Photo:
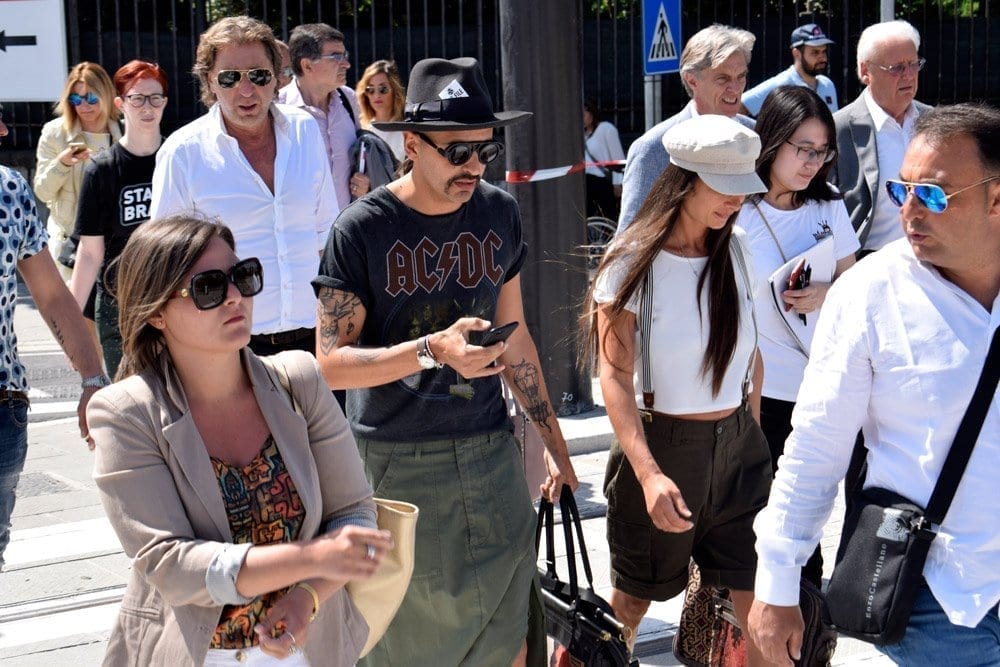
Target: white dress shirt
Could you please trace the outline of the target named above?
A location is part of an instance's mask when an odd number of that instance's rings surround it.
[[[893,243],[846,271],[831,288],[820,316],[804,378],[792,419],[793,431],[785,446],[768,504],[755,521],[759,559],[754,592],[765,603],[788,606],[798,603],[799,573],[819,539],[848,465],[857,431],[863,424],[869,472],[864,487],[884,487],[926,506],[983,366],[991,338],[1000,323],[1000,294],[994,301],[991,312],[929,265],[916,259],[906,239]],[[931,591],[953,624],[974,627],[1000,599],[1000,525],[997,521],[996,487],[1000,484],[1000,403],[995,396],[954,500],[931,547],[924,574]]]
[[[315,298],[310,282],[315,276],[321,251],[339,210],[316,123],[307,113],[287,106],[271,104],[271,115],[275,126],[276,148],[273,194],[247,160],[235,139],[227,133],[217,104],[207,114],[174,132],[164,143],[157,156],[152,186],[151,220],[190,210],[220,220],[232,229],[240,258],[258,257],[263,265],[264,290],[254,298],[253,334],[274,333],[315,326]]]
[[[913,136],[914,123],[919,115],[915,105],[911,103],[904,116],[902,126],[876,103],[871,95],[870,88],[865,88],[862,96],[874,122],[876,147],[879,170],[878,191],[875,200],[871,229],[863,248],[867,250],[878,250],[891,242],[904,237],[900,221],[899,208],[888,198],[885,188],[886,179],[899,179],[899,174],[905,152]]]

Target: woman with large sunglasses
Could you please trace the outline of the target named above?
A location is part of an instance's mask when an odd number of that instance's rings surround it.
[[[402,120],[405,103],[405,92],[394,61],[377,60],[366,68],[356,87],[356,92],[360,113],[360,128],[357,133],[357,140],[351,150],[351,158],[356,170],[368,176],[369,188],[364,192],[356,192],[355,196],[360,196],[395,179],[401,162],[405,157],[402,132],[380,130],[372,125],[373,121],[385,122]]]
[[[167,77],[159,65],[134,59],[114,73],[114,82],[118,95],[114,100],[115,108],[124,115],[125,131],[119,142],[87,164],[81,186],[74,234],[80,240],[69,288],[83,308],[96,283],[97,294],[95,308],[97,331],[108,375],[115,377],[121,357],[121,338],[118,328],[118,309],[114,297],[114,261],[120,254],[131,234],[148,219],[151,200],[151,183],[156,154],[162,142],[160,125],[167,100]]]
[[[124,354],[117,382],[94,396],[87,412],[96,450],[94,475],[105,511],[132,562],[131,576],[108,647],[104,664],[283,665],[354,665],[367,638],[367,626],[343,587],[348,581],[370,577],[393,544],[390,533],[376,529],[374,502],[353,437],[311,354],[295,351],[261,359],[249,351],[253,298],[264,286],[261,265],[257,258],[238,259],[231,231],[224,225],[177,215],[138,227],[120,256],[118,297]]]
[[[808,338],[803,334],[809,321],[818,317],[830,284],[855,263],[855,253],[860,247],[841,195],[827,180],[836,155],[836,132],[832,114],[819,96],[806,86],[781,86],[770,93],[760,110],[756,128],[763,144],[756,171],[769,190],[761,195],[752,195],[743,206],[735,224],[745,230],[753,253],[755,269],[760,279],[755,296],[760,330],[760,348],[766,370],[761,398],[761,425],[771,451],[772,467],[775,471],[791,428],[791,415],[808,359]],[[780,267],[823,242],[832,236],[832,275],[815,273],[808,286],[781,291],[781,304],[774,300],[768,279]],[[820,587],[822,579],[822,559],[818,548],[803,570],[803,577]],[[782,311],[796,315],[789,324]],[[810,269],[823,270],[814,262]]]
[[[61,254],[62,246],[73,233],[76,218],[77,202],[86,163],[120,139],[119,112],[114,103],[116,93],[111,78],[99,64],[82,61],[70,70],[60,100],[55,106],[56,117],[43,126],[36,153],[36,168],[33,185],[36,196],[49,207],[50,250],[56,258]],[[61,268],[66,279],[70,277],[69,266]]]
[[[754,169],[760,143],[756,134],[728,117],[704,114],[674,126],[662,138],[670,163],[655,183],[632,224],[609,247],[597,271],[582,322],[600,362],[601,387],[615,435],[603,488],[608,499],[607,534],[611,556],[612,606],[618,619],[636,631],[652,600],[667,600],[685,590],[691,557],[699,566],[703,584],[728,588],[743,628],[752,602],[755,565],[753,520],[768,498],[771,472],[768,448],[757,422],[761,373],[752,300],[754,278],[745,235],[732,225],[746,195],[765,190]],[[748,646],[751,666],[763,664],[757,649]]]

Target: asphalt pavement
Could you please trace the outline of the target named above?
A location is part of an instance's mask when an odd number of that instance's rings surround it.
[[[130,565],[106,519],[91,478],[92,456],[78,432],[75,412],[80,377],[71,370],[27,294],[21,294],[14,319],[20,353],[32,384],[28,459],[18,487],[18,499],[13,518],[12,540],[6,552],[7,568],[0,576],[0,661],[4,667],[82,665],[99,665],[126,584]],[[560,420],[581,485],[577,495],[584,521],[584,533],[598,593],[607,597],[610,591],[608,559],[604,517],[606,509],[601,487],[612,432],[595,386],[596,409],[590,413]],[[679,665],[669,650],[680,614],[680,599],[654,603],[640,628],[636,652],[643,666]],[[837,665],[892,665],[869,645],[841,638],[833,663]],[[828,577],[837,545],[842,509],[836,508],[822,540]]]

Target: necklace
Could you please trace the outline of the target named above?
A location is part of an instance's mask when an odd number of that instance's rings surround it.
[[[692,253],[697,252],[684,246],[674,248],[669,246],[665,246],[665,250],[671,254],[677,256],[684,258],[693,275],[697,278],[700,276],[700,272],[693,262],[692,259]]]

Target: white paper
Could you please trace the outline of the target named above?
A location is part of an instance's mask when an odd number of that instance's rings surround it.
[[[462,98],[470,97],[469,95],[456,79],[455,79],[439,93],[439,99]]]
[[[813,247],[790,259],[770,276],[769,283],[773,304],[791,336],[803,353],[808,357],[810,347],[818,317],[817,312],[807,314],[805,325],[794,308],[786,311],[782,295],[788,288],[788,281],[795,267],[802,258],[806,258],[806,264],[811,267],[811,282],[831,282],[836,268],[836,260],[834,256],[834,240],[831,234],[822,239]]]

